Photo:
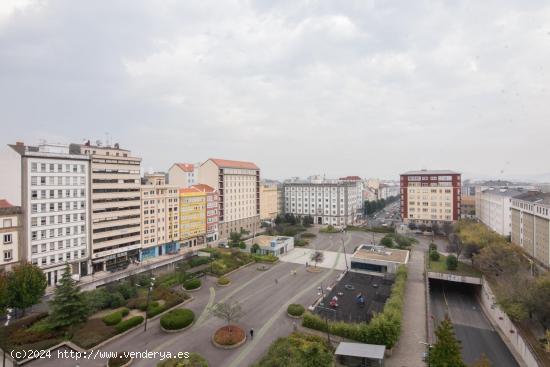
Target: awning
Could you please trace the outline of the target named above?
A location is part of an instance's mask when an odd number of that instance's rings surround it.
[[[378,360],[383,360],[386,347],[383,345],[375,345],[371,344],[355,343],[341,342],[338,346],[335,353],[336,355],[358,357],[362,358],[366,358]]]

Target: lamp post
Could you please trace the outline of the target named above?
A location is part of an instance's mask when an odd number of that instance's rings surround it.
[[[151,294],[152,290],[153,290],[155,278],[154,277],[150,277],[150,283],[148,289],[147,300],[146,307],[145,316],[144,333],[147,329],[147,319],[148,321],[147,313],[150,302]]]
[[[324,312],[326,326],[327,334],[327,338],[329,345],[331,345],[330,332],[328,321],[328,319],[326,311]],[[321,290],[322,298],[324,301],[325,297],[322,281],[321,284]],[[326,308],[324,309],[326,310]]]
[[[425,345],[427,349],[427,352],[426,359],[428,367],[430,367],[430,351],[433,346],[429,343],[421,341],[419,341],[419,343]]]
[[[348,263],[347,258],[346,250],[345,245],[345,241],[346,233],[344,230],[343,235],[344,233],[344,238],[341,239],[342,243],[343,250],[344,254],[345,263],[346,267],[346,271],[349,271]]]

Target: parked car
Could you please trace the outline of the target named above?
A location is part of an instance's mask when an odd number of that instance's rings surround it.
[[[219,248],[230,248],[228,244],[225,242],[220,242],[218,245]]]

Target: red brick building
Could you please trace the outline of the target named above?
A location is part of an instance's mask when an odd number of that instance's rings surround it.
[[[402,216],[404,223],[429,224],[435,223],[454,222],[460,218],[461,198],[461,174],[453,171],[445,170],[421,170],[406,172],[400,175],[401,216]]]

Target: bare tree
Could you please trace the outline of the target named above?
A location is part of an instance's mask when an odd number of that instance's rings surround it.
[[[449,222],[445,222],[442,226],[441,230],[447,237],[451,235],[454,231],[454,229],[453,225]]]
[[[231,299],[226,302],[223,302],[215,304],[208,310],[212,315],[225,321],[228,325],[229,332],[232,333],[231,323],[236,322],[243,317],[245,313],[242,309],[241,304],[235,300]]]
[[[447,252],[454,253],[456,254],[457,258],[459,258],[463,251],[465,247],[464,243],[461,241],[459,236],[455,233],[451,233],[449,236],[449,243],[447,246]]]
[[[311,260],[314,261],[316,267],[318,262],[322,262],[324,258],[324,256],[323,252],[319,251],[315,251],[311,256]]]

